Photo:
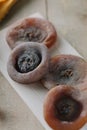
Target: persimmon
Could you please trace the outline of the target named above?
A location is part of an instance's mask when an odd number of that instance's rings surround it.
[[[64,85],[60,85],[58,86],[57,86],[51,89],[46,96],[44,103],[44,117],[49,126],[54,130],[79,130],[87,121],[87,97],[84,97],[84,93],[83,93],[77,89],[70,86]]]
[[[41,81],[46,88],[50,89],[57,85],[66,85],[75,86],[84,82],[85,77],[87,77],[87,62],[83,59],[80,57],[73,55],[67,55],[61,54],[63,55],[58,55],[51,58],[49,62],[49,66],[48,71],[42,79]]]
[[[42,43],[46,45],[49,48],[54,45],[57,38],[57,34],[55,29],[53,25],[49,21],[39,18],[27,18],[25,19],[21,22],[19,24],[15,25],[11,28],[8,30],[6,38],[8,44],[12,49],[17,45],[23,42],[38,42],[42,44]]]
[[[7,65],[7,70],[10,77],[15,81],[21,83],[25,83],[25,84],[34,82],[40,80],[42,77],[46,72],[48,68],[49,62],[49,56],[47,47],[44,44],[42,45],[38,43],[31,43],[27,42],[29,43],[24,43],[19,45],[13,49],[11,55],[9,57]]]

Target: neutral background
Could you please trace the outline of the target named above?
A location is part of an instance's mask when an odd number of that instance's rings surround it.
[[[86,61],[87,59],[87,0],[18,0],[18,1],[15,6],[14,6],[6,17],[0,24],[0,30],[4,29],[6,27],[20,18],[28,16],[36,12],[40,12],[44,17],[52,22],[56,28],[58,33],[59,34],[67,40],[85,59]],[[0,72],[0,130],[44,130],[44,129],[41,125],[37,119],[29,109],[24,103],[6,80],[2,75]]]

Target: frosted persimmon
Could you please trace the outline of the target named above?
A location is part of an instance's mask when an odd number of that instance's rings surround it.
[[[72,86],[76,85],[75,86],[84,82],[85,77],[87,77],[87,62],[85,61],[80,57],[73,55],[65,55],[61,54],[63,55],[58,55],[54,57],[51,58],[49,64],[48,72],[46,74],[42,79],[41,82],[42,80],[43,85],[49,89],[50,89],[57,85],[68,85]]]
[[[46,96],[44,103],[43,112],[44,110],[44,117],[49,126],[54,130],[79,130],[87,121],[87,96],[85,97],[84,98],[84,93],[83,93],[78,89],[74,88],[71,86],[64,85],[60,85],[58,86],[57,86],[51,89]]]
[[[32,43],[26,42],[28,43],[24,43],[19,45],[13,49],[11,55],[9,57],[7,65],[7,70],[10,77],[15,81],[21,83],[30,83],[40,80],[42,77],[46,72],[48,68],[49,62],[49,56],[47,47],[43,44],[43,45],[38,44],[40,43]]]
[[[16,25],[12,25],[14,26],[8,30],[6,38],[8,44],[12,49],[17,45],[23,42],[38,42],[42,44],[42,43],[46,45],[49,48],[54,45],[55,42],[57,38],[57,34],[55,29],[53,25],[48,21],[40,18],[27,18],[23,20],[23,21]]]

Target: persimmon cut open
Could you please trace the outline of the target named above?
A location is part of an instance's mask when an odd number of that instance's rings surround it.
[[[49,48],[53,45],[54,45],[55,42],[57,38],[57,34],[55,29],[53,25],[49,21],[39,18],[27,18],[25,19],[21,22],[10,29],[9,29],[7,33],[7,37],[6,37],[8,45],[13,49],[14,47],[22,42],[34,42],[38,42],[42,44],[42,43],[44,44]],[[21,42],[19,42],[20,40]]]
[[[40,45],[39,43],[24,43],[17,46],[17,47],[13,49],[11,55],[9,57],[7,65],[7,70],[10,77],[15,81],[21,83],[30,83],[40,80],[42,77],[46,72],[48,68],[49,60],[49,56],[47,47],[43,44],[44,45]]]
[[[60,86],[56,86],[56,87],[51,89],[48,93],[45,99],[44,104],[44,117],[46,121],[51,128],[55,130],[79,130],[87,121],[87,101],[86,103],[87,97],[84,97],[84,93],[83,95],[79,90],[74,88],[70,86],[62,85],[58,85]]]
[[[87,77],[87,62],[85,61],[81,58],[77,56],[71,55],[65,55],[61,54],[63,55],[58,55],[50,59],[48,71],[44,77],[43,77],[41,81],[45,87],[48,87],[46,88],[50,89],[55,86],[58,85],[68,85],[72,86],[80,84],[84,82],[85,77]]]

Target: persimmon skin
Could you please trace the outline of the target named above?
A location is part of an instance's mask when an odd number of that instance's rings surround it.
[[[35,27],[39,29],[40,29],[46,33],[46,35],[45,40],[44,38],[41,42],[40,40],[41,45],[42,43],[44,44],[49,48],[55,44],[57,38],[57,34],[55,29],[53,25],[48,21],[40,18],[27,18],[23,20],[23,21],[12,27],[8,30],[6,38],[7,42],[11,49],[12,49],[19,44],[20,44],[19,41],[23,42],[21,41],[23,40],[19,40],[18,42],[18,33],[21,29],[25,29],[24,30],[29,28],[30,27]],[[33,40],[29,42],[34,42]],[[35,41],[38,42],[40,41]]]
[[[41,45],[38,43],[24,43],[17,46],[17,47],[13,49],[11,55],[9,57],[7,65],[7,70],[9,75],[14,81],[24,84],[32,83],[37,81],[41,79],[42,77],[46,72],[48,68],[49,62],[49,56],[47,47],[45,45]],[[21,53],[27,50],[29,49],[27,48],[33,48],[37,49],[37,52],[38,50],[41,56],[41,61],[39,65],[33,70],[26,73],[22,73],[18,71],[20,70],[17,70],[16,64],[17,58]]]
[[[87,106],[85,107],[84,97],[82,98],[81,99],[81,95],[78,90],[74,90],[72,87],[64,85],[58,85],[60,86],[56,86],[56,87],[51,89],[48,93],[45,99],[43,109],[44,117],[49,126],[54,130],[79,130],[87,121]],[[83,108],[78,118],[73,121],[69,122],[71,121],[67,122],[69,121],[62,121],[57,118],[59,117],[56,117],[55,112],[55,104],[54,106],[55,101],[59,99],[62,95],[63,94],[67,94],[71,95],[73,99],[74,99],[82,104]],[[86,98],[85,100],[87,100]]]

